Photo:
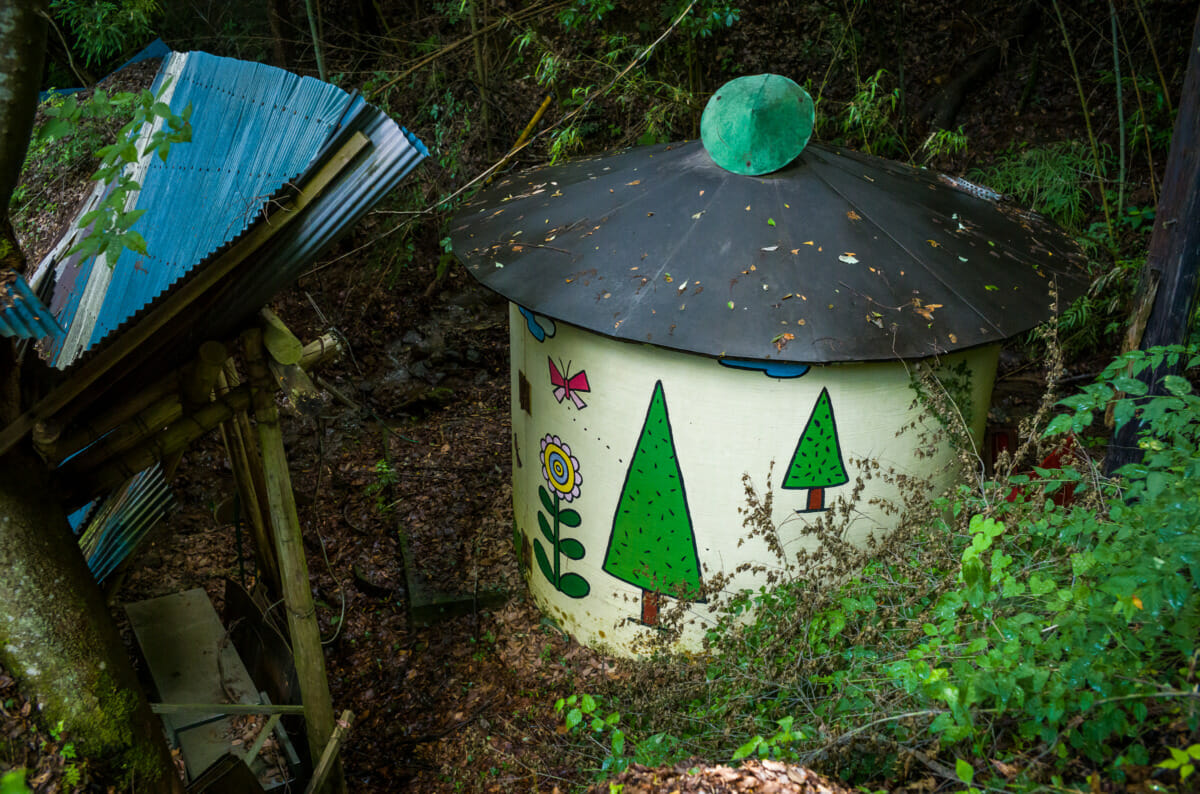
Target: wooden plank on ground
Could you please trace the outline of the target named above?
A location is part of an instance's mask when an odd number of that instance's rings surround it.
[[[232,643],[226,642],[226,633],[204,589],[197,588],[185,592],[125,605],[125,609],[161,701],[172,703],[225,703],[258,704],[259,695]],[[190,779],[194,779],[229,750],[232,720],[220,711],[179,711],[162,715],[166,726],[176,737],[182,750]]]

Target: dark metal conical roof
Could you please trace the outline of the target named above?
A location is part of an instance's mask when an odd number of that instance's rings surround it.
[[[612,337],[714,356],[813,363],[923,357],[1000,340],[1027,330],[1051,317],[1052,286],[1062,305],[1085,291],[1087,282],[1076,245],[1052,224],[962,180],[842,149],[810,143],[789,166],[764,176],[737,175],[716,165],[699,142],[638,148],[538,169],[502,179],[471,201],[452,223],[453,249],[474,276],[506,298],[532,311]]]

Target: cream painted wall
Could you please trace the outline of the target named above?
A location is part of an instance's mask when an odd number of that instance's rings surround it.
[[[907,473],[944,471],[952,455],[947,445],[936,458],[918,461],[913,456],[914,433],[895,434],[916,416],[909,372],[901,362],[813,366],[802,378],[781,379],[724,366],[712,358],[616,341],[539,317],[529,320],[513,305],[510,309],[514,462],[514,515],[518,531],[528,539],[523,552],[527,580],[538,604],[581,642],[627,655],[639,652],[656,630],[642,624],[642,589],[602,570],[618,503],[657,382],[661,383],[700,564],[707,578],[715,572],[732,572],[741,562],[775,562],[760,539],[737,545],[746,533],[738,509],[746,504],[742,473],[748,473],[761,494],[773,461],[774,520],[790,553],[804,542],[798,531],[818,514],[794,512],[805,508],[808,491],[780,488],[822,389],[827,389],[849,483],[826,490],[826,506],[849,494],[860,471],[851,460],[865,457]],[[554,549],[539,532],[539,511],[551,525],[553,515],[540,501],[537,487],[544,486],[541,443],[546,436],[557,437],[577,463],[579,494],[569,502],[560,500],[557,510],[574,510],[580,518],[579,527],[561,526],[560,537],[581,541],[584,555],[576,561],[559,554],[559,575],[573,573],[585,581],[590,592],[580,599],[563,594],[542,572],[531,546],[537,539],[550,559]],[[995,345],[943,357],[942,365],[965,359],[973,373],[974,438],[981,438],[998,352]],[[865,504],[871,497],[893,495],[876,479],[863,497],[849,534],[856,542],[888,529],[887,516]],[[696,622],[686,630],[681,645],[695,648],[710,617],[703,604],[690,610]],[[759,587],[761,579],[742,573],[731,582],[734,589]],[[555,391],[549,360],[572,389]],[[676,602],[664,597],[661,608],[670,609]],[[579,591],[577,579],[563,589]],[[530,328],[546,335],[539,342]]]

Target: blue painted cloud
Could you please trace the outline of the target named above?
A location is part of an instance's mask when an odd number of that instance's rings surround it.
[[[556,332],[556,327],[554,321],[547,317],[535,315],[534,313],[524,307],[518,306],[519,311],[525,318],[528,330],[537,341],[542,342],[548,337],[553,338]]]
[[[777,378],[798,378],[807,373],[810,369],[809,365],[792,362],[773,362],[723,358],[717,360],[724,366],[739,369],[759,371],[768,377]]]

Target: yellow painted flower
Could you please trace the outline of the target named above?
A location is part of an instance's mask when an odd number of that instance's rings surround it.
[[[547,483],[563,501],[570,502],[580,496],[580,486],[582,481],[579,471],[579,462],[571,453],[570,447],[557,436],[547,435],[541,440],[542,474]]]

